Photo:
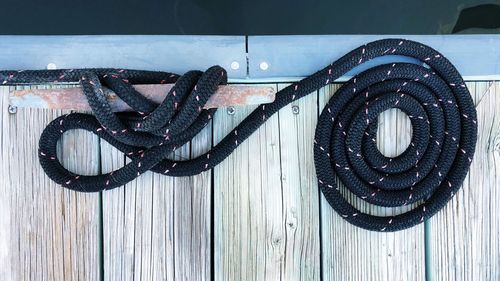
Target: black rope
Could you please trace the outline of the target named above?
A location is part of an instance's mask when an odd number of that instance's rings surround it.
[[[355,49],[327,67],[277,93],[275,102],[258,107],[217,145],[204,154],[192,160],[176,161],[166,159],[167,155],[193,138],[212,119],[215,109],[205,110],[203,106],[219,85],[227,83],[226,70],[216,65],[205,72],[191,71],[181,76],[164,72],[108,69],[45,70],[33,71],[0,71],[0,81],[7,85],[22,83],[79,82],[95,115],[74,113],[59,117],[50,123],[42,133],[39,143],[39,159],[44,170],[51,179],[69,189],[85,192],[95,192],[122,186],[148,170],[171,176],[190,176],[211,169],[222,161],[272,115],[291,102],[301,98],[331,83],[353,68],[371,59],[386,55],[401,55],[415,58],[424,64],[395,63],[378,66],[363,72],[344,84],[332,97],[320,115],[315,135],[314,158],[319,185],[330,205],[346,220],[365,229],[380,231],[394,231],[414,226],[438,212],[457,191],[465,177],[474,153],[477,131],[475,108],[467,88],[458,72],[448,60],[435,50],[419,43],[400,39],[388,39],[373,42]],[[99,136],[127,155],[132,160],[127,165],[110,173],[92,176],[78,175],[65,169],[57,158],[56,145],[64,132],[75,129],[85,129]],[[405,152],[394,158],[385,157],[376,149],[377,116],[389,108],[399,108],[409,116],[413,129],[411,144]],[[375,216],[361,212],[346,200],[337,182],[337,177],[356,196],[372,204],[389,207],[420,203],[417,207],[405,213],[389,217]],[[176,83],[161,105],[153,104],[133,89],[132,84],[152,84],[157,83]],[[101,83],[110,88],[137,112],[130,114],[113,114],[104,96]]]

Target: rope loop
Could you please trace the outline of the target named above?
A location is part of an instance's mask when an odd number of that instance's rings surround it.
[[[438,212],[458,190],[466,175],[473,157],[477,135],[476,111],[468,90],[458,71],[444,56],[428,46],[404,39],[384,39],[367,44],[353,50],[325,68],[278,92],[275,101],[258,107],[219,143],[203,155],[187,161],[174,161],[166,158],[171,152],[189,141],[207,125],[216,109],[205,110],[203,106],[219,85],[227,83],[227,74],[221,66],[214,66],[204,72],[190,71],[181,76],[165,72],[113,69],[100,69],[0,71],[0,81],[8,85],[23,83],[79,82],[94,114],[70,113],[54,120],[44,129],[39,142],[39,157],[42,168],[51,179],[69,189],[84,192],[95,192],[122,186],[148,170],[170,176],[191,176],[211,169],[221,162],[240,144],[280,109],[292,102],[330,84],[350,70],[375,58],[388,55],[406,56],[419,60],[421,64],[401,63],[386,64],[369,69],[352,78],[334,94],[320,115],[315,133],[314,158],[319,186],[331,206],[347,221],[362,228],[378,231],[394,231],[414,226]],[[57,142],[66,130],[85,129],[104,139],[131,159],[129,163],[113,172],[90,176],[74,174],[63,167],[56,155]],[[383,156],[376,147],[377,118],[380,113],[391,108],[399,108],[410,117],[413,133],[410,145],[401,155],[391,158]],[[352,193],[368,203],[386,207],[394,207],[415,204],[414,208],[402,214],[388,217],[370,215],[355,208],[346,198],[345,192]],[[176,83],[160,105],[154,104],[134,90],[132,84],[153,84]],[[126,114],[113,114],[100,85],[109,87],[136,112]],[[338,180],[348,189],[340,188]]]
[[[320,187],[330,205],[345,219],[353,224],[366,229],[378,231],[395,231],[413,226],[429,218],[440,210],[459,189],[467,173],[474,152],[477,133],[476,111],[468,90],[460,75],[447,59],[431,48],[415,42],[404,40],[383,40],[370,43],[353,51],[340,60],[347,69],[371,59],[388,54],[404,55],[419,60],[423,64],[397,63],[381,65],[364,71],[344,84],[332,97],[321,113],[316,130],[314,153],[316,170]],[[413,132],[410,144],[403,153],[395,157],[387,157],[381,154],[376,145],[377,119],[380,113],[391,108],[398,108],[410,117]],[[345,191],[338,185],[337,177],[349,192],[371,204],[385,207],[414,206],[410,211],[389,217],[372,215],[361,211],[346,200]],[[335,70],[337,62],[331,66]]]

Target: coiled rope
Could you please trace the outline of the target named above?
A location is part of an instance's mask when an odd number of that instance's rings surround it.
[[[386,55],[401,55],[415,58],[425,64],[394,63],[378,66],[363,72],[344,84],[330,100],[320,115],[315,135],[314,158],[319,185],[330,205],[344,218],[353,224],[366,229],[380,231],[395,231],[413,226],[432,216],[446,204],[459,188],[466,175],[474,153],[477,131],[475,108],[467,88],[454,66],[438,52],[429,47],[416,42],[400,39],[386,39],[373,42],[355,49],[325,68],[277,93],[275,102],[258,107],[218,144],[204,154],[192,160],[176,161],[166,159],[167,155],[194,137],[212,119],[215,109],[206,110],[202,107],[219,85],[227,83],[226,70],[216,65],[205,72],[191,71],[181,76],[164,72],[106,69],[45,70],[33,71],[0,71],[0,81],[7,85],[26,83],[79,82],[95,115],[75,113],[62,116],[51,122],[42,133],[39,143],[39,159],[44,170],[51,179],[69,189],[84,192],[95,192],[122,186],[148,170],[170,176],[191,176],[210,169],[222,161],[272,115],[288,104],[331,83],[351,69],[371,59]],[[113,172],[94,176],[78,175],[65,169],[57,158],[56,146],[63,133],[74,129],[84,129],[94,133],[127,155],[132,161]],[[394,158],[385,157],[376,148],[376,123],[379,113],[391,108],[399,108],[409,116],[413,129],[411,144],[405,152]],[[405,213],[389,217],[383,217],[362,213],[346,200],[337,183],[337,177],[355,195],[372,204],[389,207],[420,203],[417,207]],[[132,84],[153,84],[158,83],[176,83],[160,106],[153,104],[133,89]],[[135,110],[135,114],[113,114],[100,85],[105,84]]]

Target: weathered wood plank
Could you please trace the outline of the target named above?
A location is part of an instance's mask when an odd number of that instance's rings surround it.
[[[322,274],[323,280],[423,280],[425,275],[424,238],[424,228],[423,224],[410,229],[392,233],[383,233],[368,231],[349,224],[332,209],[325,198],[321,194],[321,214],[322,260]],[[402,152],[409,142],[410,130],[405,116],[394,109],[381,114],[379,118],[378,146],[382,153],[389,155],[396,155]],[[347,198],[363,211],[378,215],[388,215],[405,211],[401,208],[392,209],[374,206],[364,202],[350,193]],[[330,96],[334,94],[340,85],[334,84],[320,90],[319,99],[319,110],[323,109]],[[395,126],[397,133],[393,134]]]
[[[281,164],[281,173],[285,235],[284,264],[282,280],[320,280],[320,272],[319,193],[314,165],[313,150],[314,133],[318,117],[318,96],[317,92],[292,103],[279,111],[280,148]],[[278,90],[285,88],[285,84],[278,84]]]
[[[8,170],[9,149],[8,151],[7,141],[10,136],[9,122],[10,118],[7,108],[8,108],[8,100],[5,93],[8,91],[8,87],[0,87],[0,127],[1,125],[0,134],[0,178],[2,179],[0,182],[0,211],[3,215],[0,218],[0,226],[5,230],[0,232],[0,276],[2,276],[8,280],[12,280],[12,259],[15,255],[11,251],[10,242],[11,244],[11,211],[10,196],[7,196],[10,188],[9,183],[7,180]]]
[[[274,115],[244,142],[224,161],[214,168],[214,272],[215,280],[278,280],[283,277],[284,255],[286,240],[284,220],[282,189],[280,175],[279,121],[278,116]],[[237,108],[234,115],[229,115],[226,110],[219,110],[214,117],[214,143],[217,143],[247,115],[256,107]]]
[[[325,67],[353,49],[372,41],[389,38],[403,38],[420,42],[436,49],[447,57],[467,80],[487,80],[500,79],[500,54],[497,49],[500,42],[500,35],[448,35],[444,36],[428,35],[364,35],[313,35],[291,36],[248,36],[249,79],[267,79],[267,81],[275,81],[281,78],[294,78],[308,76]],[[395,56],[387,56],[377,58],[369,62],[362,64],[340,78],[341,81],[345,81],[359,72],[375,65],[397,61],[416,61],[407,57]],[[268,67],[262,68],[261,65],[264,61]]]
[[[246,78],[246,68],[245,36],[213,36],[123,35],[91,36],[9,36],[1,35],[0,40],[0,49],[4,50],[0,55],[0,64],[3,69],[19,70],[24,69],[45,69],[49,64],[53,64],[59,69],[84,68],[121,68],[151,70],[160,70],[182,74],[190,70],[205,70],[214,65],[219,65],[227,69],[229,78]],[[231,67],[234,62],[238,63],[238,68]]]
[[[475,155],[468,175],[465,180],[463,186],[443,210],[430,220],[428,224],[430,259],[429,275],[434,280],[500,280],[500,274],[500,221],[498,214],[500,207],[500,103],[500,82],[485,82],[467,83],[475,102],[478,115],[478,138]]]
[[[173,178],[147,173],[125,187],[103,192],[103,240],[100,241],[99,194],[82,194],[64,190],[48,179],[39,166],[36,152],[39,135],[48,122],[64,112],[27,109],[19,109],[17,114],[11,115],[7,112],[7,87],[0,87],[1,100],[0,171],[0,227],[5,230],[0,232],[0,280],[99,280],[102,268],[105,280],[159,279],[164,280],[209,280],[213,262],[215,280],[275,279],[288,280],[327,280],[359,280],[384,279],[423,280],[425,272],[424,243],[424,225],[396,233],[368,232],[348,224],[334,212],[317,189],[312,154],[312,139],[317,118],[317,102],[320,110],[339,85],[333,85],[321,90],[319,96],[313,94],[288,106],[274,116],[214,170],[214,248],[211,247],[211,171],[189,178]],[[467,83],[477,104],[479,133],[476,155],[463,187],[442,212],[427,222],[428,248],[427,275],[432,280],[495,280],[500,278],[500,222],[497,215],[500,193],[497,189],[500,170],[500,109],[500,82]],[[98,173],[101,159],[103,173],[121,166],[127,161],[123,155],[102,140],[100,144],[101,154],[99,158],[99,139],[81,130],[65,134],[60,154],[65,165],[73,171],[89,174]],[[379,117],[378,147],[384,154],[393,156],[402,152],[409,142],[411,131],[408,119],[397,110],[390,110]],[[215,116],[213,137],[215,144],[253,109],[241,107],[231,116],[222,108]],[[196,157],[211,146],[212,128],[208,128],[187,146],[180,149],[174,156],[178,159]],[[365,212],[386,215],[404,211],[375,207],[349,196]],[[292,106],[299,106],[299,114],[293,114]],[[101,243],[104,263],[100,265]]]
[[[211,177],[211,171],[207,171],[198,175],[190,177],[174,178],[174,241],[175,280],[210,280],[211,270],[211,190],[212,186]],[[212,127],[210,123],[206,128],[191,141],[190,146],[186,146],[186,152],[181,154],[181,158],[186,158],[199,156],[211,148],[212,142]]]
[[[21,109],[15,114],[9,115],[7,111],[8,87],[1,87],[2,129],[1,151],[2,155],[2,179],[1,183],[2,199],[8,211],[2,214],[9,217],[2,220],[0,226],[5,234],[0,237],[2,270],[2,277],[7,276],[6,280],[98,280],[100,276],[100,250],[99,235],[100,231],[99,214],[99,194],[84,194],[66,190],[52,182],[44,173],[38,162],[38,139],[44,127],[53,119],[64,112],[57,111]],[[82,131],[74,131],[64,134],[59,155],[64,165],[74,172],[86,174],[98,173],[98,138]]]
[[[210,223],[211,211],[210,201],[211,173],[208,171],[200,175],[182,178],[174,178],[147,172],[126,186],[103,192],[104,280],[210,280]],[[194,156],[211,147],[211,126],[207,126],[192,142],[177,150],[174,158],[181,160]],[[125,161],[123,154],[103,141],[101,145],[103,173],[124,165]]]

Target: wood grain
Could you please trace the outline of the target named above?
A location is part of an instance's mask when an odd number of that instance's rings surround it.
[[[410,229],[392,233],[383,233],[368,231],[349,224],[334,211],[323,196],[321,196],[322,276],[324,280],[423,280],[425,275],[424,238],[424,225],[422,224]],[[379,117],[378,138],[377,144],[382,153],[386,155],[397,155],[405,149],[411,136],[405,115],[395,110],[384,111]],[[366,203],[351,194],[346,195],[348,200],[361,210],[368,213],[385,216],[405,211],[401,208],[383,208]],[[319,99],[319,107],[321,112],[330,96],[338,89],[339,85],[334,83],[320,90]],[[339,184],[346,194],[344,186]]]
[[[248,36],[248,78],[254,79],[264,79],[268,81],[292,81],[298,77],[306,77],[334,62],[352,50],[370,42],[388,38],[388,35],[347,34],[349,35],[318,35],[286,36],[280,35]],[[467,80],[479,81],[500,79],[500,54],[497,49],[500,44],[500,34],[455,34],[450,36],[422,35],[398,35],[397,37],[419,42],[434,48],[450,60],[463,77]],[[344,82],[362,71],[377,65],[398,62],[405,62],[422,63],[409,57],[401,56],[382,56],[364,63],[345,73],[337,81]],[[260,68],[260,62],[267,62],[269,67],[265,70]]]
[[[319,199],[314,174],[312,150],[314,125],[317,118],[317,94],[313,94],[284,108],[277,115],[273,116],[247,140],[243,143],[222,163],[214,169],[214,198],[215,280],[320,280],[319,221]],[[234,116],[222,111],[217,113],[214,120],[214,137],[216,143],[238,124],[253,108],[238,108]],[[294,105],[299,107],[298,115],[291,112]],[[279,90],[286,85],[278,85]]]
[[[212,249],[211,244],[211,202],[212,176],[211,171],[207,171],[195,176],[176,178],[174,180],[175,187],[174,192],[174,238],[175,280],[210,280],[211,272],[211,253]],[[212,140],[212,126],[210,124],[190,142],[190,154],[186,152],[186,158],[194,158],[202,154],[211,148]]]
[[[108,68],[164,71],[182,74],[192,70],[199,70],[204,71],[213,65],[219,65],[225,68],[230,78],[246,78],[247,72],[246,65],[245,36],[211,36],[189,35],[176,36],[168,35],[137,35],[75,36],[69,35],[47,36],[32,36],[0,35],[0,47],[3,51],[0,55],[0,64],[2,68],[15,70],[26,69],[46,69],[49,64],[54,64],[58,69],[93,68]],[[231,66],[233,62],[239,63],[240,67],[234,70]]]
[[[285,234],[285,246],[283,276],[282,280],[320,280],[320,234],[319,193],[313,159],[313,142],[318,113],[318,92],[309,95],[288,105],[279,111],[280,146],[282,191]],[[286,84],[278,84],[278,90],[284,88]]]
[[[123,187],[103,192],[103,220],[104,280],[209,280],[211,257],[210,233],[211,201],[210,191],[211,185],[211,173],[209,171],[193,177],[174,178],[148,172]],[[185,160],[200,154],[211,147],[211,126],[208,126],[190,142],[175,152],[174,159]],[[125,161],[123,154],[103,141],[101,145],[101,152],[103,172],[108,172],[124,165]]]
[[[51,181],[44,173],[38,162],[38,139],[43,129],[50,121],[65,112],[57,111],[21,109],[15,114],[7,114],[8,87],[0,87],[2,115],[2,168],[1,193],[2,207],[8,210],[1,216],[8,216],[2,219],[1,226],[3,233],[0,237],[1,249],[0,265],[3,280],[98,280],[100,276],[100,251],[99,194],[90,194],[78,193],[64,189]],[[94,174],[98,172],[98,138],[89,134],[78,130],[66,133],[63,137],[59,151],[59,156],[65,166],[72,171],[85,174]]]
[[[280,177],[280,159],[279,124],[278,115],[274,115],[245,141],[224,161],[214,169],[214,270],[215,280],[281,280],[283,274],[285,239],[285,222],[283,210],[283,202],[282,189]],[[250,113],[255,107],[237,108],[235,115],[230,115],[224,110],[219,110],[214,117],[214,143],[217,143]]]
[[[467,85],[475,101],[478,117],[478,138],[476,146],[476,150],[469,173],[462,187],[444,209],[428,222],[430,260],[429,275],[434,280],[500,280],[500,221],[498,213],[500,209],[500,109],[500,82],[496,82],[484,82],[468,83]]]
[[[500,81],[467,83],[477,105],[479,134],[474,160],[463,187],[443,210],[427,222],[411,229],[393,233],[370,232],[350,225],[333,211],[317,188],[313,163],[312,142],[318,112],[339,85],[332,85],[291,104],[272,117],[222,163],[211,171],[193,177],[173,178],[147,173],[123,187],[97,194],[83,194],[65,190],[47,178],[38,163],[37,146],[39,135],[47,123],[65,112],[34,109],[19,109],[15,115],[7,112],[9,87],[0,87],[1,128],[0,141],[0,280],[293,280],[500,280],[500,222],[498,215],[500,196],[499,185],[500,165]],[[65,133],[59,153],[65,166],[74,171],[89,174],[104,172],[123,166],[127,161],[122,153],[90,134],[79,130]],[[227,109],[219,109],[214,118],[214,122],[189,144],[179,149],[173,157],[179,160],[196,157],[219,141],[255,107],[237,107],[234,115],[229,115]],[[378,147],[384,154],[393,156],[402,152],[410,142],[411,130],[408,119],[399,110],[389,110],[379,116]],[[381,215],[400,213],[410,207],[391,209],[372,206],[346,193],[349,200],[366,212]],[[298,106],[298,114],[293,113],[293,106]]]

